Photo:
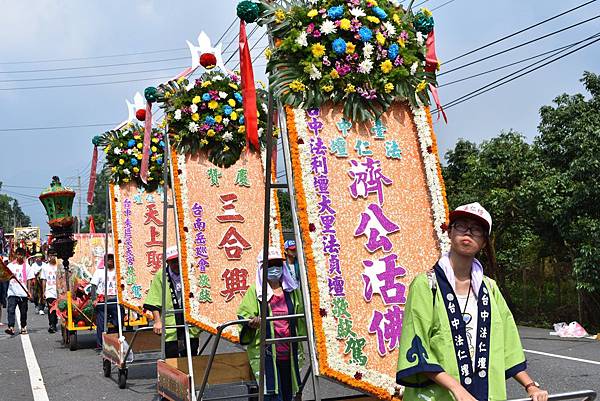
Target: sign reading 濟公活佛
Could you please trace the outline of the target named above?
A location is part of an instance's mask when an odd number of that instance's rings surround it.
[[[429,269],[439,257],[446,241],[441,228],[447,213],[435,144],[426,109],[411,109],[407,104],[395,104],[377,120],[362,124],[352,123],[343,117],[342,106],[305,110],[287,108],[286,112],[300,224],[304,248],[317,355],[320,373],[384,399],[392,399],[395,389],[396,362],[408,285],[416,275]]]

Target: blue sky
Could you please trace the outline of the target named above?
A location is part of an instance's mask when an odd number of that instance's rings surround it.
[[[0,129],[102,123],[118,123],[127,117],[126,98],[132,99],[135,92],[158,82],[156,78],[173,76],[190,63],[185,40],[195,41],[202,29],[214,40],[218,39],[234,19],[236,1],[118,1],[88,2],[57,0],[39,0],[34,3],[0,0],[3,17],[0,32]],[[583,88],[579,80],[585,70],[599,73],[600,44],[596,43],[577,53],[497,89],[448,110],[449,123],[436,122],[435,128],[442,156],[461,137],[477,142],[497,135],[501,130],[516,129],[531,139],[535,136],[539,109],[561,93],[581,92]],[[113,127],[104,127],[38,131],[0,132],[3,143],[0,165],[0,179],[4,184],[1,192],[17,198],[36,225],[47,231],[45,215],[37,196],[53,175],[58,175],[71,187],[77,184],[76,176],[82,175],[82,186],[86,191],[92,150],[91,137]],[[554,1],[494,1],[452,0],[428,0],[422,5],[434,9],[438,57],[444,61],[584,2],[583,0]],[[600,31],[597,19],[525,47],[440,77],[440,84],[472,75],[583,39]],[[444,66],[443,71],[600,14],[600,3],[593,4],[482,51]],[[520,65],[439,89],[443,104],[517,69]],[[140,81],[103,85],[23,90],[12,88],[134,80]],[[172,51],[137,55],[52,62],[39,61],[128,54],[176,48]],[[49,79],[50,78],[132,72],[128,74],[89,78]],[[79,67],[72,70],[8,73],[15,71],[68,68]],[[263,76],[264,59],[255,62],[256,76]],[[93,66],[136,62],[144,63],[100,68],[79,68]],[[234,28],[225,38],[224,47],[238,32]],[[250,37],[252,43],[261,36],[262,30]],[[238,61],[235,54],[228,67],[233,68]],[[167,71],[134,72],[172,67]],[[37,61],[33,63],[12,64],[18,61]],[[255,54],[265,46],[258,43]]]

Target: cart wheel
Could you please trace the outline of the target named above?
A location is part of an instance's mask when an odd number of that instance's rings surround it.
[[[78,349],[77,334],[77,333],[73,331],[68,334],[68,339],[69,347],[70,351],[75,351]]]
[[[111,373],[111,363],[109,360],[105,359],[103,359],[103,371],[104,377],[110,377]]]
[[[128,370],[126,369],[119,369],[118,378],[118,385],[120,389],[125,389],[127,380]]]

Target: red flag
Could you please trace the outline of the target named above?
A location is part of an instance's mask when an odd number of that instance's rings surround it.
[[[94,218],[94,217],[90,215],[89,218],[89,233],[96,233]]]
[[[88,205],[93,204],[94,195],[94,191],[97,177],[96,172],[97,168],[98,152],[97,146],[94,146],[93,153],[89,182],[87,196],[87,201]]]
[[[433,72],[437,70],[438,66],[438,59],[436,54],[435,45],[435,35],[433,29],[428,35],[426,41],[426,60],[425,71],[429,72]]]
[[[448,121],[445,113],[442,106],[439,98],[438,89],[434,86],[431,84],[429,84],[429,88],[431,92],[438,111],[438,121],[439,119],[440,113],[443,117],[445,122],[447,123]]]
[[[140,172],[140,177],[143,183],[147,184],[147,180],[149,167],[150,149],[151,140],[152,120],[152,103],[148,101],[146,105],[145,124],[143,146],[143,153]]]
[[[259,150],[258,133],[258,126],[257,98],[250,51],[246,34],[245,22],[241,19],[240,24],[239,44],[240,56],[240,66],[244,114],[247,142],[253,145],[255,149]]]

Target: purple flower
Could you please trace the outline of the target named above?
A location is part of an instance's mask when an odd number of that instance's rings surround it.
[[[404,30],[399,34],[401,35],[399,35],[402,40],[407,40],[408,38],[408,33]]]
[[[336,66],[335,68],[336,70],[340,76],[344,76],[351,72],[351,68],[350,66],[346,64],[342,64],[338,61],[336,62]]]
[[[313,32],[315,27],[314,23],[311,23],[307,26],[306,31],[309,34]]]
[[[314,30],[312,34],[314,36],[312,37],[319,38],[321,37],[321,32],[317,29],[318,30]]]
[[[331,62],[328,58],[328,56],[324,56],[322,62],[323,65],[327,66],[331,66]]]

